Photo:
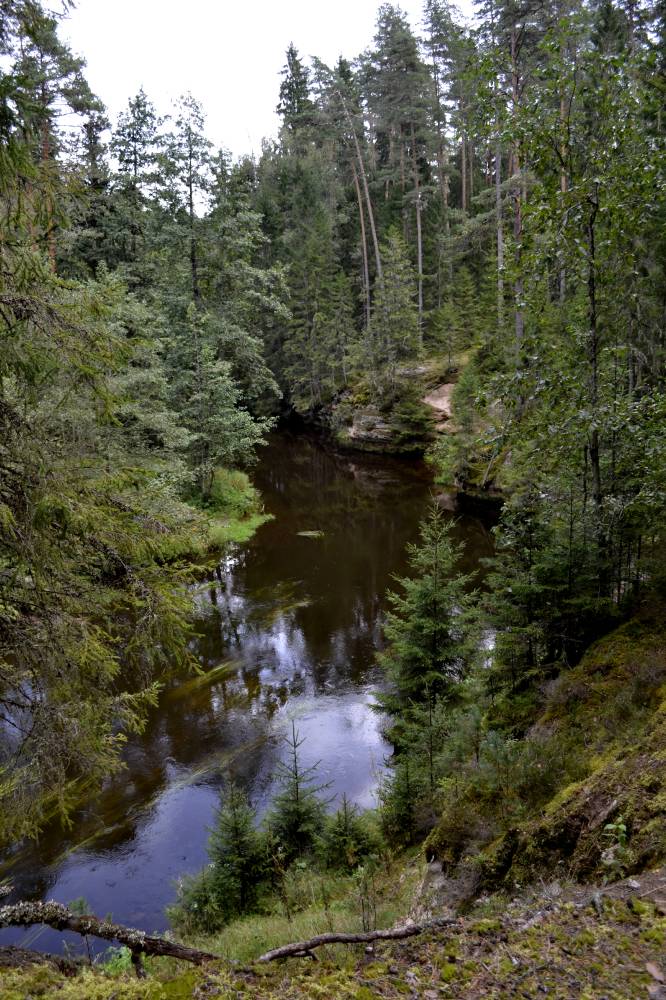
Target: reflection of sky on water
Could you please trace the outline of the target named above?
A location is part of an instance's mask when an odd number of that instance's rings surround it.
[[[390,749],[381,735],[381,717],[372,710],[373,692],[382,679],[374,663],[386,587],[393,585],[392,574],[406,572],[405,543],[414,540],[428,501],[428,481],[412,466],[373,457],[337,455],[307,438],[279,437],[266,449],[255,477],[274,520],[264,525],[250,542],[231,551],[205,582],[193,588],[197,635],[192,644],[204,674],[171,677],[142,735],[130,738],[125,753],[126,769],[76,812],[72,830],[47,829],[38,846],[26,849],[11,870],[19,897],[52,898],[65,902],[84,896],[93,911],[148,930],[165,929],[164,907],[175,898],[174,879],[207,863],[206,841],[221,789],[232,779],[247,789],[261,816],[275,792],[275,765],[288,751],[284,740],[294,718],[302,743],[303,766],[319,764],[318,781],[328,783],[332,809],[343,792],[362,807],[372,807],[379,774]],[[486,552],[487,539],[476,521],[465,520],[455,530],[472,541],[472,559]],[[59,950],[61,937],[47,930],[37,939],[40,948]],[[0,941],[25,942],[26,931],[0,932]],[[298,534],[304,530],[324,532],[318,539]]]

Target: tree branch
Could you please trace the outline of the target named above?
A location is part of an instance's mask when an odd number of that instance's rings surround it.
[[[314,949],[324,945],[341,943],[346,944],[367,943],[379,940],[394,940],[415,936],[425,931],[454,925],[457,921],[452,918],[439,918],[419,924],[412,924],[391,929],[354,933],[334,932],[321,934],[310,939],[285,945],[271,950],[260,956],[257,961],[263,963],[286,957],[305,957]]]
[[[43,902],[22,902],[0,907],[0,929],[12,926],[30,926],[36,924],[45,924],[61,931],[68,930],[84,936],[90,935],[111,941],[116,941],[130,949],[137,974],[141,974],[141,953],[153,956],[166,956],[200,965],[219,960],[218,956],[182,945],[160,937],[147,935],[142,931],[99,919],[92,915],[76,915],[63,905],[53,901]]]

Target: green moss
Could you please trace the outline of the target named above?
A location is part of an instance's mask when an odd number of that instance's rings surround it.
[[[443,982],[452,982],[459,976],[459,969],[458,964],[446,961],[440,967],[440,974]]]
[[[192,997],[193,983],[186,987],[190,992],[166,993],[164,984],[153,981],[139,981],[133,974],[117,978],[110,978],[94,970],[85,970],[74,977],[64,977],[56,970],[48,966],[36,965],[24,969],[10,970],[0,969],[0,994],[3,1000],[23,1000],[56,997],[60,1000],[161,1000],[168,997]]]
[[[469,926],[469,931],[480,934],[488,934],[500,932],[502,928],[500,919],[485,918],[472,922]]]
[[[366,978],[373,979],[378,977],[387,973],[388,967],[386,963],[372,962],[363,967],[361,974]]]

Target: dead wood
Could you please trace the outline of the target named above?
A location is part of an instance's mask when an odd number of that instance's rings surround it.
[[[285,945],[271,950],[258,957],[258,962],[269,962],[277,959],[289,957],[308,957],[314,949],[324,945],[341,943],[346,944],[368,943],[380,940],[395,940],[415,936],[425,931],[454,925],[456,921],[452,918],[440,918],[417,924],[416,923],[389,929],[355,933],[329,932],[318,935],[310,939]]]
[[[0,907],[0,928],[15,926],[29,926],[37,924],[45,924],[59,931],[70,930],[83,936],[88,935],[111,941],[116,941],[130,949],[133,963],[138,975],[142,974],[141,955],[166,956],[199,965],[218,960],[218,956],[171,941],[165,938],[148,935],[142,931],[99,919],[93,915],[79,915],[72,912],[63,905],[53,901],[43,902],[21,902]]]

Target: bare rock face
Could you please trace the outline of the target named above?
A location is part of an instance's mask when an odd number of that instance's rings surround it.
[[[457,492],[451,490],[443,490],[435,496],[435,503],[443,510],[451,512],[457,512],[459,505]]]
[[[390,444],[393,434],[392,429],[375,408],[368,407],[354,413],[352,424],[348,431],[348,438],[356,443],[371,444]]]
[[[452,394],[455,383],[445,383],[433,389],[423,397],[422,402],[434,409],[441,420],[450,419],[452,415]]]
[[[440,433],[455,434],[459,428],[454,424],[453,415],[452,394],[456,383],[448,382],[435,387],[422,398],[422,402],[433,410],[433,414],[435,418],[435,432]]]

